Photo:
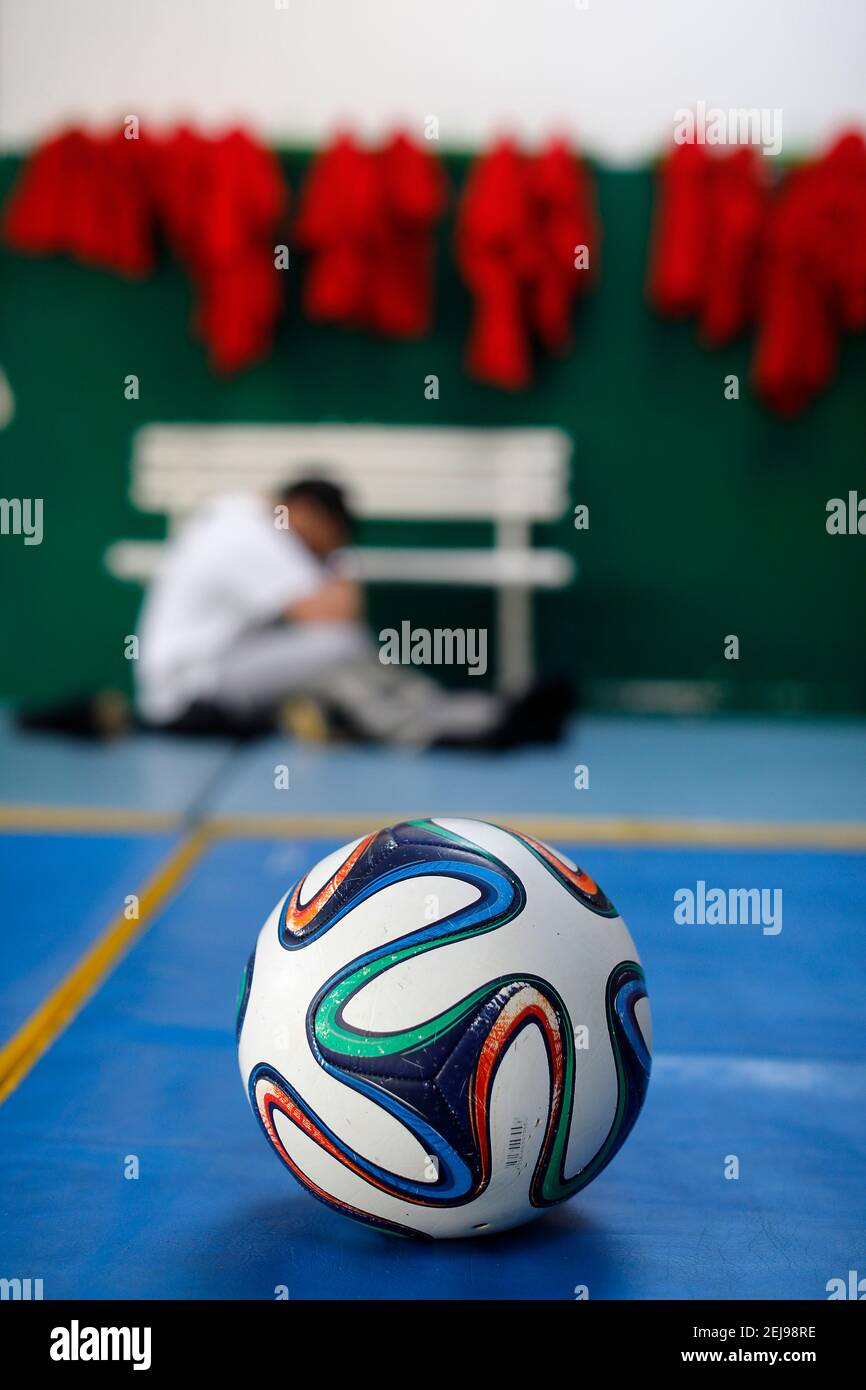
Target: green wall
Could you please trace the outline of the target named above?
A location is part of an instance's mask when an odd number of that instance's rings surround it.
[[[593,704],[615,705],[629,680],[714,682],[724,705],[741,708],[866,710],[866,601],[863,578],[866,537],[828,537],[825,528],[825,502],[854,488],[866,494],[866,338],[846,341],[835,386],[799,423],[778,422],[759,409],[746,388],[751,342],[712,354],[697,347],[693,326],[657,322],[644,307],[643,283],[652,198],[651,173],[600,171],[598,181],[604,237],[600,288],[577,312],[576,344],[567,360],[542,364],[533,390],[513,397],[469,381],[460,367],[470,305],[452,264],[450,221],[440,233],[437,325],[428,340],[410,345],[308,324],[299,314],[297,282],[289,272],[289,309],[271,360],[228,384],[214,379],[186,329],[191,296],[181,270],[167,261],[150,281],[137,285],[66,263],[0,255],[0,359],[17,397],[16,419],[0,436],[0,496],[39,496],[45,499],[45,539],[40,547],[24,547],[20,537],[0,536],[0,580],[4,595],[0,652],[0,693],[40,700],[106,682],[128,682],[122,637],[134,629],[139,593],[104,572],[101,554],[113,539],[161,535],[160,520],[135,514],[127,499],[130,435],[144,421],[333,420],[436,424],[559,425],[575,438],[574,499],[591,506],[591,530],[576,534],[568,517],[539,536],[576,553],[583,575],[573,592],[538,599],[538,660],[541,668],[579,672]],[[454,594],[407,591],[374,594],[373,621],[454,622]],[[467,594],[459,609],[463,623],[485,622],[492,613],[487,597]],[[744,388],[739,403],[723,399],[723,376],[737,372]],[[733,632],[741,638],[740,662],[722,659],[723,638]],[[141,378],[141,401],[125,401],[122,381],[128,372]],[[440,376],[440,401],[425,402],[422,383],[429,372]],[[0,193],[9,189],[19,161],[0,160]],[[284,161],[295,190],[306,158],[289,154]],[[464,158],[447,161],[455,186],[465,174]]]

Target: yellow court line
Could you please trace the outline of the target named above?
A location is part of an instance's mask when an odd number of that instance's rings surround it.
[[[866,850],[866,824],[858,822],[755,822],[734,820],[661,818],[632,816],[577,817],[554,815],[541,816],[483,810],[453,810],[447,815],[495,821],[537,836],[598,843],[730,847],[822,848],[859,851]],[[0,831],[88,832],[170,831],[179,827],[182,818],[172,813],[115,808],[59,807],[40,805],[0,805]],[[377,812],[298,815],[242,815],[212,818],[204,821],[210,836],[237,837],[294,835],[303,838],[362,834],[375,827],[418,817],[417,809],[388,813]]]
[[[130,921],[121,912],[85,953],[60,983],[0,1050],[0,1105],[4,1101],[76,1015],[86,1000],[118,963],[122,955],[147,928],[155,911],[187,872],[209,842],[208,831],[200,830],[183,841],[159,867],[139,895],[139,917]]]
[[[119,832],[172,830],[179,826],[182,818],[176,813],[130,809],[77,806],[55,806],[36,804],[0,804],[0,830],[7,831],[115,831]]]
[[[722,820],[690,820],[631,817],[595,817],[541,816],[456,810],[447,816],[491,820],[538,837],[597,843],[725,847],[814,848],[866,851],[866,824],[857,822],[757,822]],[[418,817],[416,812],[390,815],[373,812],[366,814],[335,814],[270,816],[260,815],[215,818],[204,822],[214,836],[293,836],[311,838],[335,835],[356,836],[376,827]]]

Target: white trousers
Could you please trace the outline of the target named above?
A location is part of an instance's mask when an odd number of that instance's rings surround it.
[[[422,747],[442,737],[472,738],[485,735],[495,724],[503,711],[500,698],[485,692],[447,692],[432,679],[402,667],[382,664],[367,631],[360,624],[333,622],[279,625],[243,638],[221,663],[215,701],[234,715],[248,716],[272,709],[293,696],[306,695],[316,698],[346,718],[351,726],[368,738]]]

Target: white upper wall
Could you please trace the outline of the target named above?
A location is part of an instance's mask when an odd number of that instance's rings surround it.
[[[208,127],[241,120],[271,143],[319,145],[342,121],[371,136],[401,124],[420,130],[425,116],[438,116],[442,147],[478,146],[505,128],[532,139],[557,129],[571,133],[588,152],[615,163],[637,162],[671,141],[675,110],[702,101],[711,107],[782,108],[785,152],[811,151],[845,123],[866,124],[866,0],[515,0],[0,0],[0,146],[22,150],[66,121],[109,122],[130,113],[165,124],[186,116]]]

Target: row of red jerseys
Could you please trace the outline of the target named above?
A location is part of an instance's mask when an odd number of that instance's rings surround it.
[[[162,241],[184,265],[196,288],[193,330],[206,342],[214,368],[227,372],[245,367],[269,352],[283,307],[280,249],[288,233],[289,190],[276,157],[241,130],[210,138],[185,128],[157,138],[127,127],[104,136],[73,129],[48,141],[30,157],[13,192],[5,218],[6,239],[15,249],[33,254],[65,254],[85,264],[139,277],[153,270]],[[515,390],[529,383],[535,351],[564,352],[570,341],[571,305],[589,282],[597,227],[591,183],[585,166],[560,140],[529,156],[506,140],[474,162],[458,208],[456,250],[460,270],[473,297],[473,318],[467,354],[467,369],[482,381]],[[423,337],[432,325],[436,225],[448,207],[449,191],[443,167],[428,149],[399,134],[372,150],[345,133],[313,161],[300,193],[290,243],[306,255],[300,303],[313,321],[339,323],[401,338]]]
[[[701,144],[677,145],[662,165],[649,277],[650,300],[663,315],[696,317],[704,343],[724,345],[750,324],[757,326],[754,385],[768,405],[786,415],[800,411],[832,378],[842,332],[866,326],[866,142],[854,133],[839,138],[823,157],[796,167],[773,186],[769,160],[747,146],[722,156]],[[163,241],[185,266],[196,288],[193,330],[206,342],[214,368],[228,372],[247,366],[269,352],[285,302],[278,267],[288,230],[289,191],[278,158],[240,130],[209,138],[184,127],[160,138],[126,128],[103,137],[74,129],[47,142],[27,162],[6,210],[6,237],[17,250],[62,255],[128,275],[147,275]],[[589,288],[597,268],[599,233],[592,179],[586,165],[560,140],[531,155],[505,140],[473,161],[457,208],[456,262],[474,302],[466,365],[476,379],[517,390],[529,383],[538,352],[562,353],[570,344],[574,301]],[[441,162],[402,134],[371,150],[345,134],[313,161],[301,191],[290,240],[307,258],[300,299],[307,317],[406,338],[423,336],[432,324],[436,224],[443,215],[450,195]]]
[[[696,317],[701,340],[711,348],[727,344],[749,325],[757,330],[751,378],[757,393],[770,408],[787,417],[801,412],[832,380],[843,333],[866,328],[866,142],[858,132],[840,136],[822,156],[794,167],[775,184],[770,177],[771,161],[747,146],[722,155],[701,144],[676,145],[661,167],[648,281],[649,299],[659,313],[672,317]]]

